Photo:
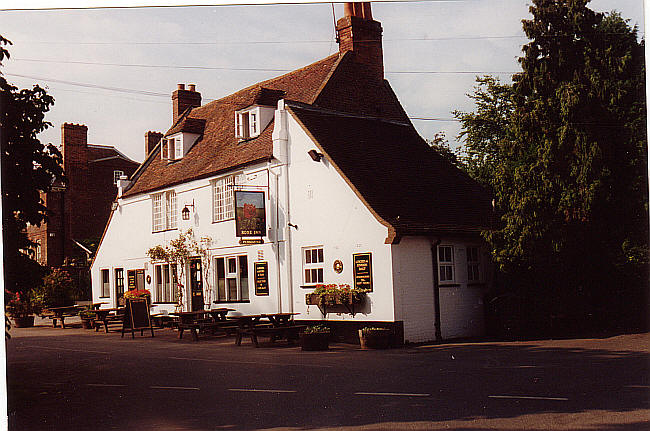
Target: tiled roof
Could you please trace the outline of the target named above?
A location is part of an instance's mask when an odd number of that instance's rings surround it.
[[[419,135],[410,123],[390,121],[376,118],[357,116],[319,109],[310,106],[288,102],[287,106],[308,133],[321,148],[323,153],[341,173],[370,209],[380,220],[394,228],[398,234],[456,231],[476,231],[490,226],[491,208],[491,197],[484,189],[464,173],[435,153]]]
[[[272,154],[272,123],[256,138],[240,142],[234,135],[234,112],[251,105],[277,96],[279,91],[283,91],[287,99],[308,103],[312,103],[329,76],[339,62],[339,55],[335,54],[322,60],[284,75],[254,85],[200,107],[192,109],[186,118],[205,120],[205,127],[202,136],[181,160],[170,162],[161,159],[158,146],[149,156],[138,171],[134,174],[132,186],[123,195],[128,196],[148,192],[180,183],[205,177],[240,166],[271,158]]]
[[[204,130],[206,121],[205,119],[192,118],[184,117],[164,135],[166,136],[171,135],[180,132],[184,132],[198,134],[202,134]]]
[[[138,163],[130,159],[114,147],[110,146],[99,145],[93,144],[88,144],[87,149],[88,147],[88,160],[92,162],[93,161],[101,159],[113,158],[118,157],[123,159],[137,164]]]

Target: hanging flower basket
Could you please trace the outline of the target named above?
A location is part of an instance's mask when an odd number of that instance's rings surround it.
[[[345,306],[351,314],[355,314],[354,306],[361,303],[366,296],[367,290],[352,288],[347,284],[343,285],[330,284],[328,285],[317,285],[313,293],[307,294],[305,299],[307,305],[317,305],[325,316],[328,307]]]

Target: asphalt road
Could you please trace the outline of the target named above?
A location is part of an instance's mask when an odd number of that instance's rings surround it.
[[[379,351],[362,351],[354,346],[337,344],[328,352],[303,352],[297,347],[284,346],[255,348],[247,341],[237,348],[232,338],[210,338],[194,343],[189,336],[179,341],[171,330],[157,330],[155,337],[120,338],[119,333],[97,333],[88,330],[39,327],[13,330],[7,345],[9,430],[247,430],[266,429],[420,430],[437,429],[474,430],[500,429],[505,430],[629,430],[650,429],[649,334],[633,334],[600,339],[445,344]]]

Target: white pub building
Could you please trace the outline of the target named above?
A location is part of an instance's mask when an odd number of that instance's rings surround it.
[[[415,342],[478,335],[484,331],[483,297],[490,282],[488,254],[478,232],[490,226],[491,198],[483,188],[435,153],[417,133],[384,76],[380,24],[372,19],[369,3],[348,3],[337,25],[339,52],[315,63],[276,78],[261,82],[203,106],[194,85],[180,85],[173,93],[173,123],[165,135],[147,133],[147,159],[130,179],[120,180],[118,196],[92,266],[93,301],[115,308],[126,289],[147,289],[152,293],[153,313],[228,307],[240,314],[296,312],[296,320],[325,321],[340,335],[363,326],[393,327],[399,341]],[[339,308],[323,310],[305,300],[318,284],[344,284],[371,289],[355,310]],[[202,252],[191,251],[180,268],[175,264],[150,258],[146,252],[154,246],[166,246],[190,229]]]

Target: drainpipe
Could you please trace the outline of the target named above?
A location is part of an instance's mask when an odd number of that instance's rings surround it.
[[[438,238],[434,241],[436,242],[432,241],[431,251],[432,255],[433,277],[434,306],[435,318],[434,323],[435,335],[436,341],[442,341],[441,330],[440,305],[440,292],[439,288],[438,267],[438,255],[437,248],[440,243],[442,239]]]

